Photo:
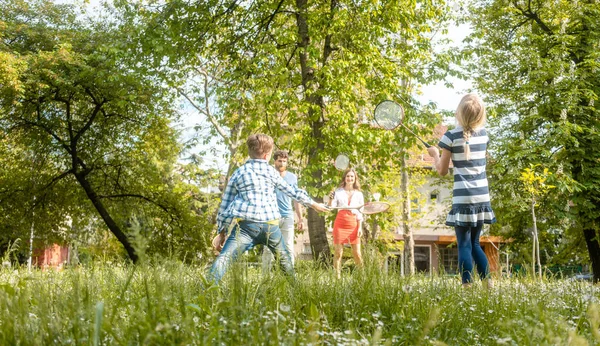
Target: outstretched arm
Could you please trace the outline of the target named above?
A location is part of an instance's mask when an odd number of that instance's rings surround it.
[[[303,229],[303,215],[302,217],[303,212],[303,208],[301,204],[296,201],[293,201],[294,209],[296,214],[296,218],[297,226],[298,230],[302,231]]]
[[[295,186],[289,184],[281,177],[277,174],[276,181],[276,188],[283,192],[286,195],[290,197],[295,200],[320,212],[326,212],[331,211],[324,204],[315,202],[307,193],[307,192]]]

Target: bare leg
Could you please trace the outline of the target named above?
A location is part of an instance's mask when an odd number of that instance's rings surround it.
[[[353,257],[356,265],[357,267],[362,268],[363,264],[362,256],[361,251],[361,244],[359,243],[357,244],[351,244]]]
[[[334,244],[334,264],[333,262],[335,273],[336,271],[336,276],[338,279],[341,278],[341,263],[343,251],[343,244]]]

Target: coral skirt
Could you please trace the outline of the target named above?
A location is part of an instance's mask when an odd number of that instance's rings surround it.
[[[334,244],[360,244],[360,239],[358,236],[358,231],[359,223],[355,215],[349,210],[340,210],[338,213],[334,222],[333,233],[333,240]]]

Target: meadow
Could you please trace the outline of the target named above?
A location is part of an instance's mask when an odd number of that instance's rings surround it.
[[[336,280],[330,270],[317,268],[310,262],[299,263],[294,281],[275,271],[265,276],[255,267],[242,262],[232,268],[220,286],[213,286],[204,280],[206,265],[191,265],[169,260],[155,261],[137,266],[105,262],[63,269],[28,272],[26,268],[5,268],[0,270],[0,345],[371,345],[600,345],[600,288],[587,282],[551,278],[537,281],[527,278],[498,279],[493,289],[487,291],[479,284],[465,291],[456,277],[434,276],[402,277],[395,272],[383,273],[377,265],[369,264],[363,271],[345,272],[341,280]]]

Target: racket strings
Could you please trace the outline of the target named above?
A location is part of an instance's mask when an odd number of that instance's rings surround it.
[[[390,207],[391,206],[387,203],[383,202],[374,202],[366,204],[363,208],[362,213],[365,214],[373,214],[387,211]]]
[[[395,102],[391,101],[382,101],[376,108],[374,114],[375,122],[381,127],[385,129],[390,130],[395,128],[400,125],[403,119],[404,115],[404,110],[400,105]]]
[[[344,170],[348,168],[349,164],[349,158],[345,155],[341,154],[336,157],[335,162],[334,164],[336,168],[340,170]]]

